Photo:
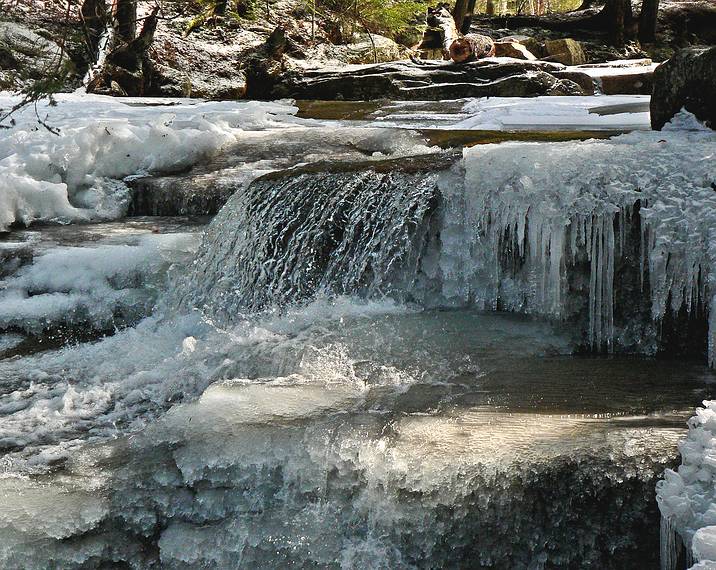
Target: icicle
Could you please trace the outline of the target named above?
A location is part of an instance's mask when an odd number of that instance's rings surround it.
[[[597,312],[598,305],[596,301],[598,284],[597,278],[599,253],[598,248],[598,240],[596,235],[589,226],[590,248],[590,252],[589,257],[591,261],[590,272],[589,309],[589,341],[590,345],[593,349],[597,348],[600,341],[597,322],[601,319]]]
[[[614,324],[613,316],[614,294],[614,259],[615,239],[613,223],[613,217],[609,214],[604,214],[597,216],[593,216],[593,227],[590,231],[591,236],[590,259],[589,324],[589,342],[592,350],[600,350],[606,344],[607,350],[611,352],[613,348]]]
[[[673,526],[671,518],[665,517],[662,514],[660,525],[660,564],[661,570],[676,570],[676,566],[678,557],[677,542],[676,532]]]
[[[603,297],[604,303],[603,313],[606,315],[605,326],[605,338],[607,345],[607,350],[611,353],[613,349],[614,325],[613,315],[614,301],[614,264],[615,240],[613,224],[611,216],[604,215],[604,229],[606,245],[605,249],[606,261],[606,270],[604,282],[604,293]]]
[[[711,300],[709,310],[708,333],[708,363],[711,368],[716,368],[716,294],[714,294]]]

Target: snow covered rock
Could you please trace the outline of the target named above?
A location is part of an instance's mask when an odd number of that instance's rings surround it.
[[[61,133],[57,136],[38,126],[34,111],[30,106],[13,115],[18,124],[0,138],[0,233],[15,224],[28,225],[37,220],[64,222],[115,219],[126,214],[130,195],[129,188],[121,181],[125,176],[156,172],[175,172],[184,170],[228,144],[234,143],[248,131],[269,129],[280,124],[297,122],[293,115],[297,109],[286,103],[203,103],[195,100],[167,101],[167,105],[149,106],[98,96],[59,95],[57,107],[40,104],[37,112]],[[0,108],[8,108],[18,101],[16,97],[0,96]]]
[[[60,47],[56,44],[39,35],[26,26],[16,23],[0,21],[0,90],[13,88],[16,80],[41,79],[50,65],[56,64],[60,53]]]

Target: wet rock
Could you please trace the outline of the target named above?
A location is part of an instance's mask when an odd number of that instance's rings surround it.
[[[573,70],[568,70],[564,71],[556,71],[552,73],[556,78],[568,80],[578,85],[586,95],[593,95],[595,92],[595,88],[594,79],[586,73]]]
[[[501,41],[495,43],[495,56],[500,57],[508,57],[532,61],[536,60],[538,58],[533,54],[522,44],[515,42],[507,42]]]
[[[215,215],[234,192],[243,186],[241,181],[234,181],[230,178],[221,178],[211,173],[203,173],[198,175],[188,176],[140,177],[127,181],[132,193],[128,216],[192,216]]]
[[[545,44],[545,50],[547,54],[552,60],[557,61],[566,65],[578,65],[586,63],[586,56],[579,42],[569,38],[564,39],[548,40]]]
[[[452,62],[431,62],[427,63],[399,62],[389,64],[369,65],[349,69],[337,68],[326,68],[288,71],[271,77],[256,75],[248,79],[248,96],[252,98],[276,99],[289,97],[299,99],[330,100],[368,100],[386,98],[401,100],[435,100],[468,97],[503,96],[580,95],[585,93],[574,81],[557,77],[552,73],[565,70],[562,65],[548,62],[502,61],[488,58],[464,64],[456,64]]]
[[[712,128],[716,129],[716,70],[716,47],[709,48],[690,48],[682,50],[669,60],[656,68],[654,75],[654,87],[650,107],[652,128],[659,130],[683,107]]]

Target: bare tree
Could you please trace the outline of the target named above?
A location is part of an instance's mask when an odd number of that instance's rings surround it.
[[[655,40],[659,0],[643,0],[641,10],[639,21],[639,41],[643,43],[653,43]]]

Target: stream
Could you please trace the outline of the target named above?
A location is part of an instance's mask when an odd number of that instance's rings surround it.
[[[658,569],[664,545],[655,488],[665,469],[678,465],[678,445],[695,408],[714,395],[716,352],[716,137],[681,116],[664,132],[648,132],[648,96],[464,100],[441,103],[225,103],[86,100],[69,95],[56,111],[66,144],[40,133],[0,143],[0,173],[12,177],[12,191],[0,199],[0,242],[0,568],[361,568]],[[96,106],[95,122],[78,123],[88,104]],[[52,212],[38,205],[40,196],[56,196]]]

